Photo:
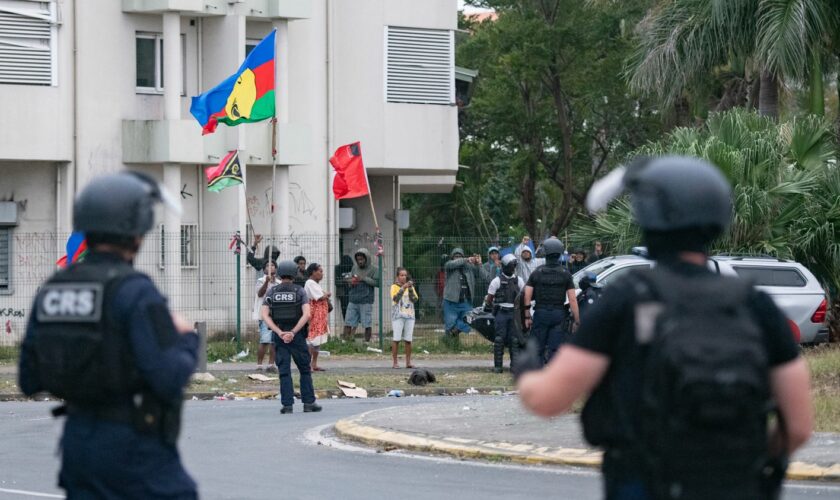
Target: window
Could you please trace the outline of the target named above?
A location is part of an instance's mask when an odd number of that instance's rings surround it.
[[[11,290],[11,278],[10,274],[11,260],[11,233],[12,229],[9,227],[0,227],[0,293],[9,293]]]
[[[196,268],[198,265],[198,228],[197,224],[182,224],[180,232],[180,256],[181,268]],[[160,246],[159,255],[159,268],[163,270],[166,266],[166,239],[165,228],[162,223],[159,227],[160,230],[159,235]]]
[[[137,33],[136,38],[136,88],[139,93],[162,93],[164,89],[164,55],[163,48],[164,41],[161,34],[145,33]],[[184,35],[181,35],[182,59],[182,85],[181,94],[185,96],[185,63],[186,55]]]
[[[620,277],[625,275],[633,271],[637,271],[641,269],[645,269],[651,267],[651,264],[643,264],[639,265],[630,265],[625,267],[619,268],[612,272],[606,275],[600,280],[598,280],[598,284],[603,286],[609,283],[614,281]]]
[[[56,69],[57,59],[56,43],[57,35],[57,10],[56,3],[51,1],[37,2],[26,0],[0,0],[0,83],[31,85],[57,85],[57,73]]]
[[[806,279],[795,268],[769,267],[737,266],[732,267],[740,277],[750,281],[755,285],[760,286],[801,287],[805,287],[807,283]]]
[[[386,101],[391,102],[398,102],[447,105],[454,104],[454,40],[453,31],[395,27],[388,26],[385,30],[385,73]]]
[[[181,226],[181,264],[182,268],[195,268],[198,264],[198,228],[197,224],[185,224]]]
[[[254,48],[259,44],[261,40],[257,40],[249,39],[250,40],[246,40],[245,51],[245,56],[247,57]]]

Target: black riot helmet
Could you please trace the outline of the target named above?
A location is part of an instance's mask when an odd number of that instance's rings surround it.
[[[289,260],[280,261],[277,265],[277,270],[276,274],[279,278],[284,279],[294,279],[297,274],[298,270],[298,266],[293,261]]]
[[[634,218],[643,230],[644,238],[653,258],[659,258],[682,251],[706,251],[706,247],[729,227],[732,215],[732,191],[729,182],[717,168],[702,159],[682,156],[665,156],[654,158],[645,158],[635,162],[628,168],[624,181],[630,193]]]
[[[582,291],[586,291],[589,288],[596,283],[597,278],[596,274],[590,271],[586,271],[580,279],[579,282],[579,287]]]
[[[546,257],[551,257],[549,256],[557,257],[561,256],[565,250],[565,246],[560,240],[555,237],[550,237],[543,242],[542,246],[544,250]]]
[[[163,202],[170,208],[180,213],[180,203],[169,195],[148,175],[130,171],[96,177],[80,192],[75,201],[73,211],[73,230],[91,234],[110,235],[128,237],[144,236],[154,225],[154,205],[159,202]]]
[[[732,191],[729,182],[717,168],[702,159],[682,156],[666,156],[646,159],[631,166],[626,173],[625,182],[631,194],[634,217],[643,230],[656,231],[672,231],[698,227],[710,227],[722,232],[728,228],[732,218]]]
[[[517,258],[512,254],[506,254],[501,260],[503,273],[507,276],[512,276],[515,271],[517,263]]]

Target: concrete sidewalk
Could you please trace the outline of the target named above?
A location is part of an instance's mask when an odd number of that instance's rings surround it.
[[[366,356],[362,357],[350,355],[323,357],[319,359],[319,365],[329,371],[335,371],[344,373],[392,371],[390,352],[376,356]],[[419,354],[412,357],[412,364],[418,368],[427,368],[433,371],[446,370],[467,370],[484,369],[491,370],[493,366],[492,354],[484,358],[478,356],[461,358]],[[207,367],[208,372],[229,372],[233,371],[254,372],[256,367],[255,361],[217,363],[209,361]],[[0,365],[0,374],[17,374],[17,363]],[[399,358],[401,367],[404,366],[405,360],[402,351]],[[293,365],[293,371],[297,368]]]
[[[601,453],[588,447],[582,437],[578,415],[568,415],[549,420],[541,419],[530,414],[521,407],[517,396],[476,396],[465,403],[463,399],[456,402],[437,402],[414,406],[410,413],[399,407],[376,410],[338,422],[334,429],[342,437],[386,448],[398,448],[441,453],[462,457],[509,460],[528,463],[573,465],[595,467],[600,465]],[[787,474],[790,479],[840,481],[840,434],[818,433],[793,458]]]

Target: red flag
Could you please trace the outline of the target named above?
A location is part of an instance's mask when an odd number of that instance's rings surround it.
[[[362,161],[361,150],[359,141],[351,144],[339,147],[335,152],[330,161],[336,173],[333,185],[333,189],[336,199],[344,199],[361,197],[369,194],[368,180],[365,168]]]

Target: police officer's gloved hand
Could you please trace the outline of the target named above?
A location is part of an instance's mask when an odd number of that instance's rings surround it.
[[[486,313],[492,313],[493,309],[492,305],[490,305],[485,303],[483,310]]]
[[[515,380],[517,380],[525,373],[542,369],[543,365],[543,361],[539,353],[536,339],[531,338],[528,341],[524,349],[521,350],[516,358],[511,370]]]

